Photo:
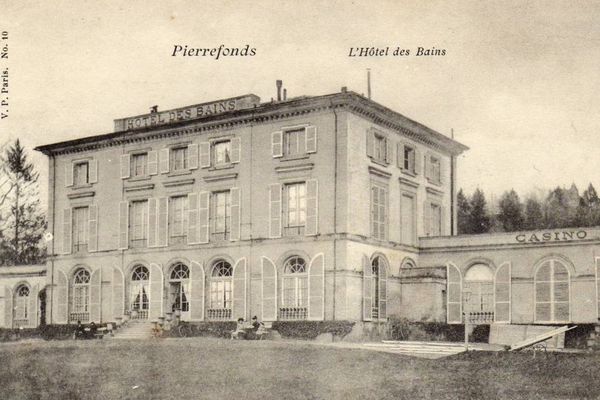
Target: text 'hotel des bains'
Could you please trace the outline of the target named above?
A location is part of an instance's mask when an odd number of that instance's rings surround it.
[[[465,315],[475,313],[492,325],[597,323],[600,228],[456,236],[456,159],[468,147],[344,87],[338,94],[277,99],[263,103],[253,94],[165,111],[153,107],[149,114],[115,120],[115,132],[37,147],[49,157],[49,229],[52,235],[45,275],[17,271],[10,277],[1,276],[5,327],[37,326],[41,321],[40,294],[44,297],[44,323],[117,322],[127,319],[156,321],[175,311],[186,321],[232,321],[257,315],[260,320],[355,321],[355,329],[369,331],[391,317],[461,324]]]

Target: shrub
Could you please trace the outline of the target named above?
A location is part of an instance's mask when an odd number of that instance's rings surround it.
[[[342,338],[351,332],[355,322],[349,321],[275,321],[272,325],[272,329],[277,331],[282,337],[300,339],[314,339],[321,334],[326,333],[330,333],[334,336]]]
[[[190,326],[188,333],[189,336],[217,337],[224,338],[229,338],[232,330],[233,332],[236,328],[236,322],[232,321],[215,321],[211,322],[195,322],[191,323],[187,322],[181,322],[181,324],[186,324]],[[165,331],[165,335],[168,337],[179,337],[177,327],[172,327],[170,331]]]
[[[419,322],[411,321],[405,318],[396,318],[390,317],[387,323],[388,338],[395,340],[437,341],[442,341],[459,342],[464,340],[464,324],[449,324],[441,322]],[[489,325],[477,325],[470,336],[469,340],[473,342],[487,342],[489,338]]]

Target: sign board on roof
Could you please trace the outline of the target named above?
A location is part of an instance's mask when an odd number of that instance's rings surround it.
[[[136,116],[114,120],[115,128],[115,132],[165,125],[172,123],[201,118],[221,113],[245,109],[252,108],[260,103],[260,98],[252,94],[242,96],[200,104],[174,109],[163,111],[158,111]]]

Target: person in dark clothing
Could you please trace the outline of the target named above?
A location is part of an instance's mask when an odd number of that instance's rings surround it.
[[[90,339],[94,339],[97,332],[97,328],[96,324],[92,321],[90,324],[89,329],[89,335]]]
[[[84,339],[86,333],[84,327],[81,323],[81,321],[77,321],[77,325],[74,334],[74,339]]]

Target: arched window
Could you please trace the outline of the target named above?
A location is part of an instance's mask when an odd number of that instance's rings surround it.
[[[148,319],[149,299],[148,295],[149,291],[149,284],[150,274],[147,268],[142,265],[138,265],[133,268],[131,275],[130,290],[130,315],[132,319]]]
[[[80,321],[85,323],[89,321],[90,317],[89,311],[90,283],[90,275],[89,271],[83,268],[80,268],[75,271],[71,282],[70,299],[70,307],[69,322],[75,322]]]
[[[232,282],[233,270],[231,264],[224,260],[217,260],[213,265],[210,277],[210,304],[207,313],[208,319],[215,320],[231,320],[232,296]]]
[[[486,264],[473,264],[467,271],[463,280],[463,312],[468,313],[490,313],[487,318],[493,320],[494,303],[493,284],[494,276],[492,271]]]
[[[285,320],[303,320],[307,318],[308,306],[308,282],[307,265],[305,260],[298,256],[292,256],[287,259],[284,264],[284,272],[282,280],[282,298],[280,310],[280,319]]]
[[[15,327],[26,326],[29,324],[29,300],[30,290],[27,285],[23,284],[18,287],[15,292],[14,307],[14,315],[13,322]]]
[[[184,313],[189,312],[189,303],[188,299],[189,287],[189,269],[185,264],[178,262],[172,266],[172,267],[169,279],[169,290],[172,307],[172,311],[178,310]]]
[[[535,274],[535,322],[568,322],[570,319],[570,277],[568,267],[561,261],[553,259],[542,262],[538,267]]]
[[[387,263],[384,258],[380,256],[376,256],[371,260],[372,276],[372,319],[386,318],[387,276]]]

